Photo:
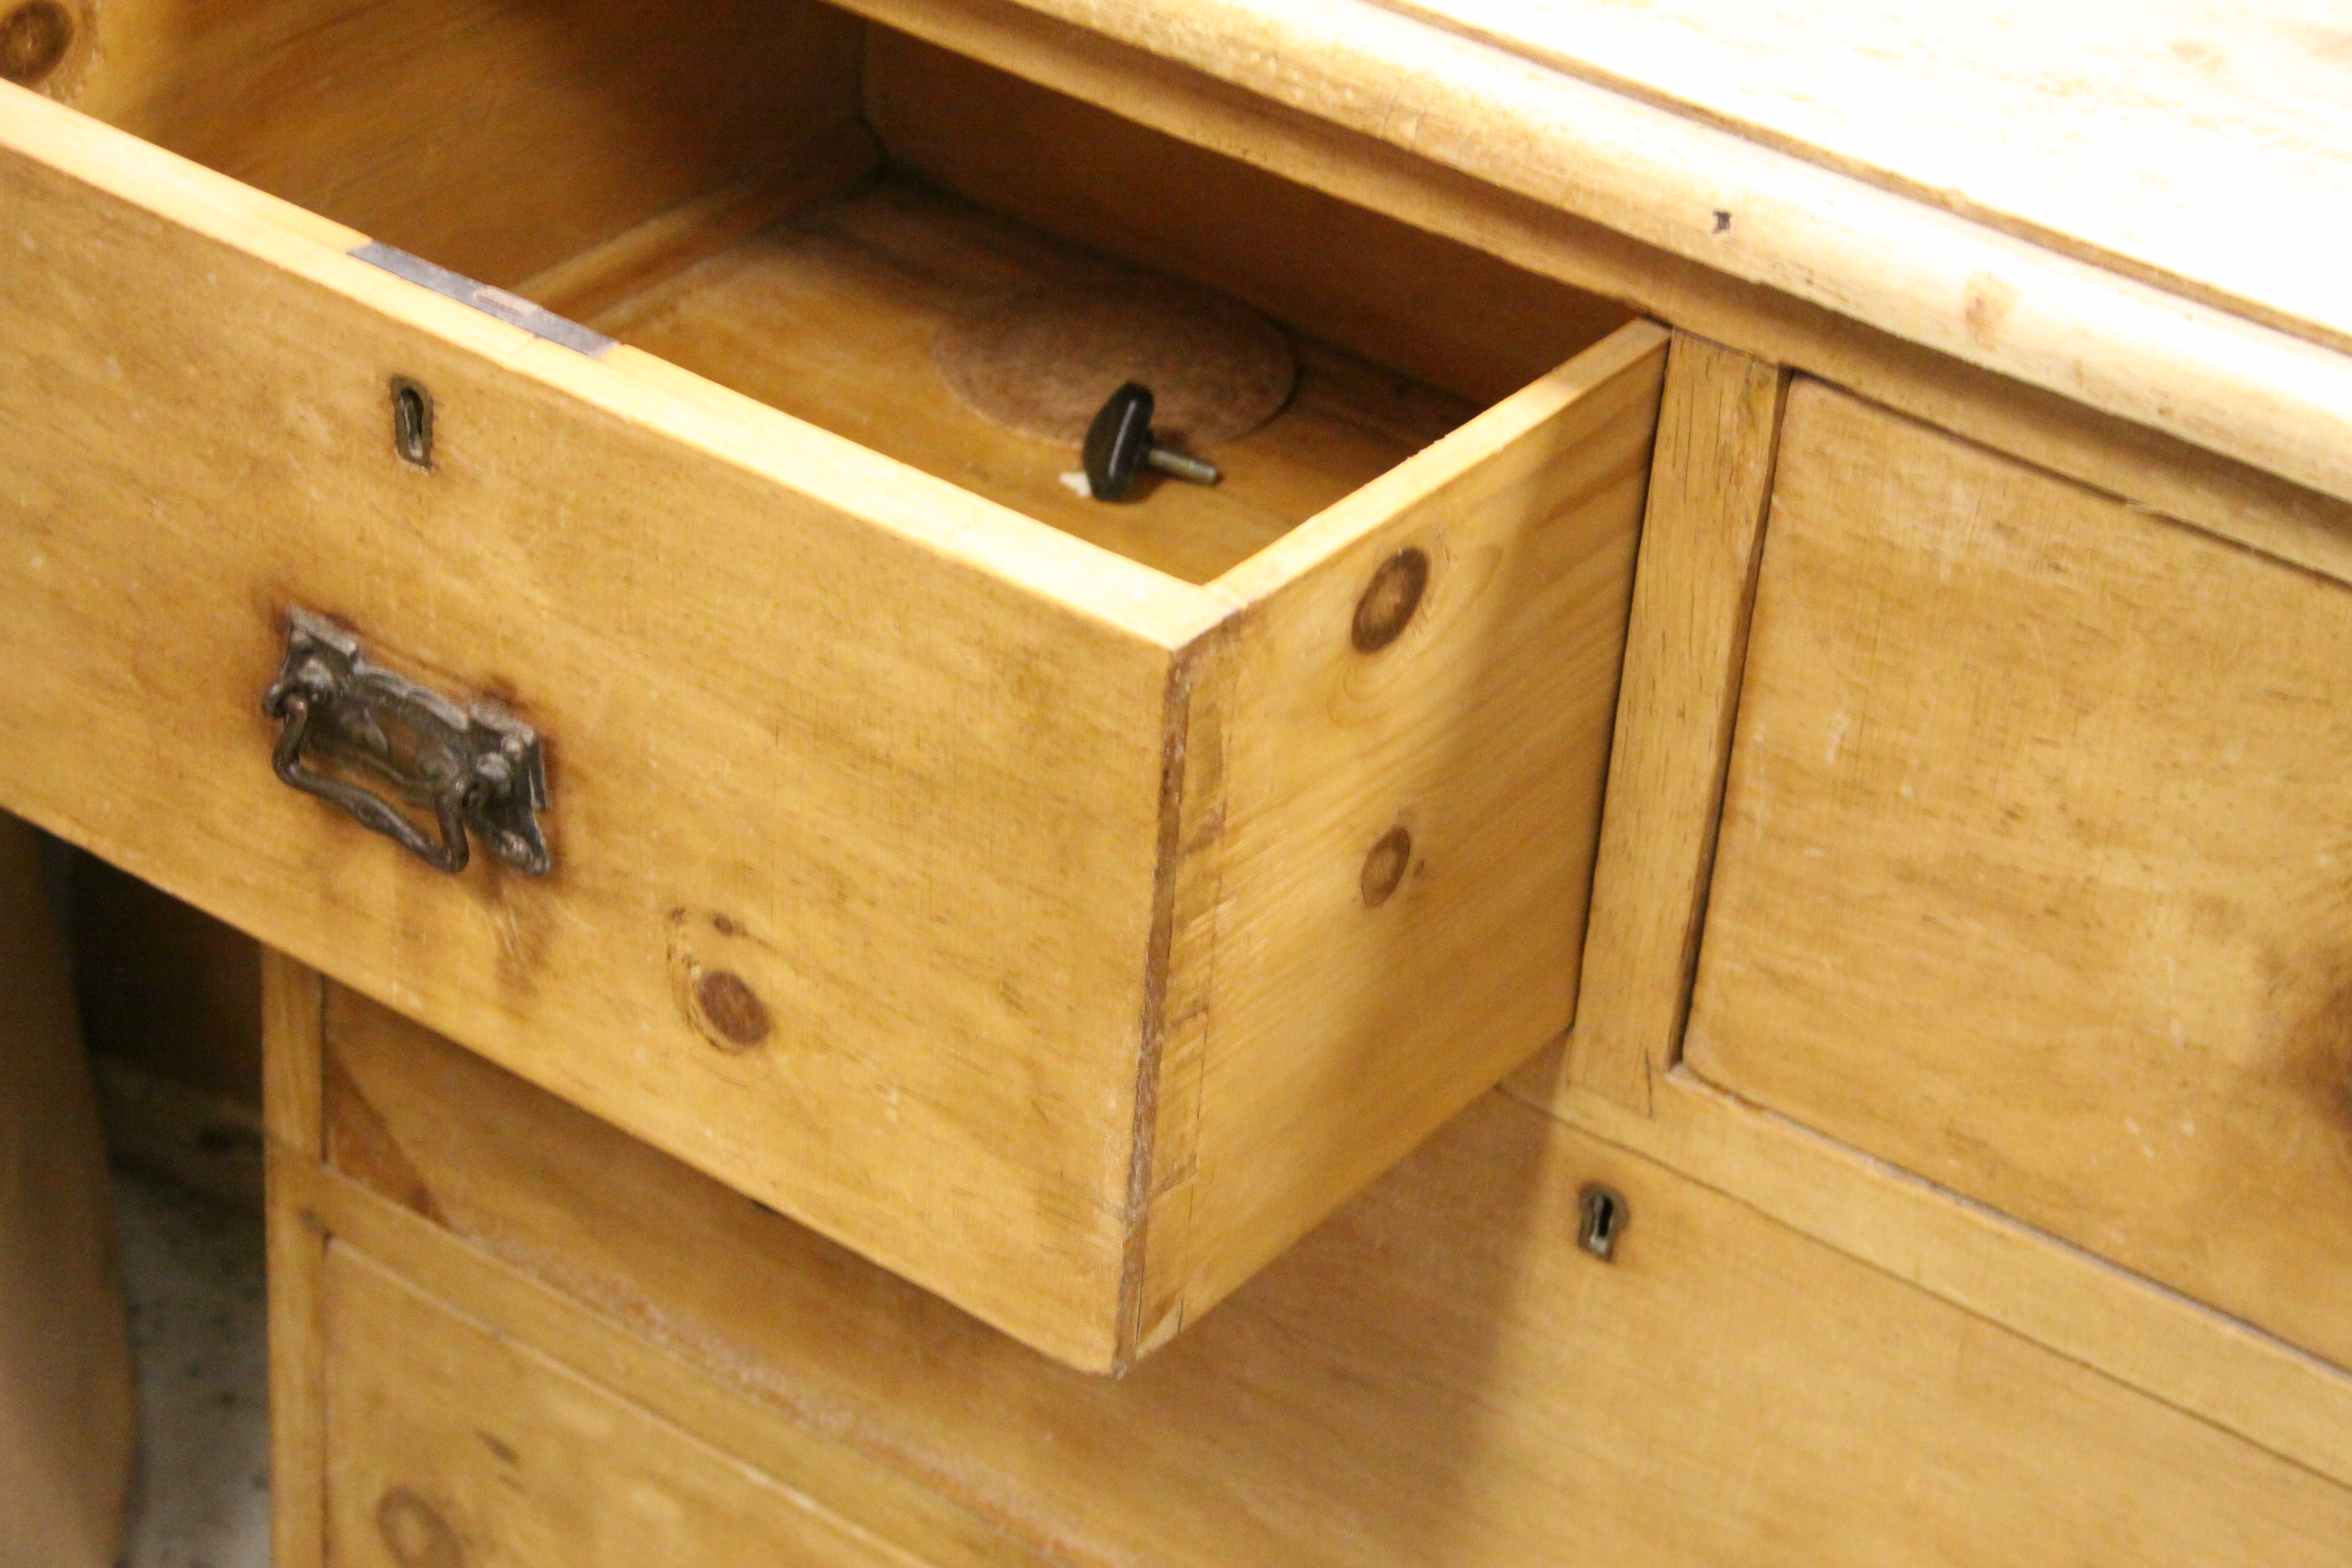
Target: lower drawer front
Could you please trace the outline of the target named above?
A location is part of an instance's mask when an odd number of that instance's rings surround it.
[[[2342,1285],[2352,1265],[2352,856],[2352,593],[1808,384],[1790,398],[1686,1059],[1702,1076],[2343,1362],[2352,1363]]]
[[[329,1247],[322,1274],[319,1322],[325,1347],[327,1560],[338,1568],[579,1568],[584,1565],[673,1562],[707,1568],[904,1564],[910,1560],[782,1484],[469,1317],[346,1245]]]
[[[407,1488],[491,1563],[510,1541],[561,1541],[568,1568],[715,1560],[772,1528],[782,1554],[811,1528],[739,1466],[787,1476],[814,1503],[927,1561],[1192,1564],[1853,1563],[1928,1562],[2337,1563],[2352,1523],[2351,1492],[1778,1226],[1743,1205],[1493,1094],[1182,1338],[1119,1382],[1074,1374],[407,1022],[353,1013],[327,1043],[328,1175],[279,1204],[307,1203],[330,1236],[327,1356],[382,1356],[381,1366],[328,1368],[330,1453],[352,1443],[329,1488],[340,1536],[369,1541],[386,1494]],[[1630,1215],[1606,1264],[1576,1245],[1579,1191],[1594,1181],[1615,1189]],[[563,1359],[697,1435],[692,1440],[588,1392]],[[438,1307],[344,1249],[434,1283]],[[529,1486],[548,1467],[578,1467],[543,1497]]]

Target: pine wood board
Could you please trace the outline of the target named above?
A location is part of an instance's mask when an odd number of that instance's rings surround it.
[[[1080,469],[1078,446],[1041,440],[993,423],[957,398],[934,358],[937,339],[950,325],[1035,291],[1154,287],[1147,276],[915,184],[894,179],[761,232],[649,290],[614,302],[589,320],[626,343],[1062,530],[1188,581],[1204,583],[1471,418],[1476,407],[1314,343],[1299,343],[1300,383],[1288,407],[1260,430],[1205,451],[1226,476],[1213,488],[1160,481],[1132,502],[1106,503],[1074,493],[1062,477]],[[1096,366],[1106,398],[1126,375],[1119,365]]]
[[[1573,1014],[1610,731],[1668,334],[1636,322],[1288,536],[1214,585],[1249,607],[1196,661],[1195,682],[1230,694],[1214,758],[1213,834],[1179,845],[1178,900],[1192,883],[1214,920],[1176,928],[1167,992],[1197,1006],[1195,1134],[1155,1154],[1154,1215],[1184,1204],[1185,1250],[1151,1266],[1150,1296],[1176,1293],[1177,1323],[1203,1311],[1509,1069],[1566,1029]],[[1377,579],[1413,551],[1425,562],[1426,586],[1394,641],[1365,651],[1361,616]]]
[[[2333,243],[2341,192],[2352,184],[2352,34],[2341,7],[2323,1],[2079,0],[2057,6],[2009,0],[1958,10],[1926,0],[1786,0],[1770,5],[1693,0],[1634,6],[1574,0],[1375,0],[1386,8],[1416,16],[1889,189],[2338,349],[2352,349],[2352,325]]]
[[[820,135],[856,119],[861,29],[836,10],[799,0],[720,0],[680,20],[626,0],[590,0],[557,8],[511,0],[256,0],[226,6],[199,0],[66,0],[81,25],[72,60],[47,86],[83,111],[263,190],[471,276],[507,287],[706,193],[775,168]]]
[[[315,244],[316,219],[281,228],[277,204],[25,93],[0,94],[0,187],[27,252],[0,345],[10,567],[0,637],[12,669],[0,798],[129,870],[409,1009],[755,1191],[867,1244],[1002,1317],[1085,1318],[1067,1353],[1106,1360],[1125,1229],[1111,1195],[1124,1191],[1161,808],[1162,719],[1174,652],[1222,615],[1216,600],[623,350],[598,361],[534,338]],[[289,603],[339,614],[391,664],[460,692],[500,691],[555,740],[553,789],[564,813],[557,875],[442,877],[271,776],[259,692],[277,669]],[[693,972],[733,973],[794,1045],[723,1050],[680,994]],[[436,468],[420,473],[391,452],[385,387],[395,372],[426,382],[439,404]],[[898,954],[901,987],[877,994],[865,966],[873,950]]]
[[[875,27],[865,48],[866,115],[894,161],[997,212],[1156,271],[1232,293],[1311,338],[1337,344],[1482,406],[1505,398],[1632,317],[1623,303],[1561,284],[1409,221],[1148,127],[1133,118],[1124,92],[1089,102],[889,28]]]
[[[583,1372],[666,1387],[671,1417],[732,1448],[748,1430],[817,1435],[997,1523],[1002,1558],[1071,1563],[1706,1561],[1803,1564],[2030,1559],[2332,1564],[2352,1523],[2352,1492],[1764,1218],[1745,1204],[1500,1096],[1484,1098],[1195,1329],[1118,1383],[1056,1369],[945,1305],[388,1015],[372,1010],[331,1042],[342,1063],[331,1121],[360,1115],[387,1130],[441,1219],[377,1196],[369,1170],[324,1180],[312,1198],[328,1227],[403,1274]],[[1633,1214],[1615,1264],[1597,1264],[1574,1246],[1576,1194],[1593,1179],[1622,1191]],[[559,1328],[515,1270],[603,1316],[602,1333]],[[827,1490],[812,1476],[811,1493],[855,1518],[859,1479]],[[719,1414],[702,1380],[734,1390],[739,1413]],[[664,1377],[644,1363],[649,1349],[695,1370]],[[645,1348],[623,1357],[612,1333],[633,1326]]]
[[[44,873],[41,835],[25,822],[0,814],[0,1496],[0,1562],[56,1568],[107,1568],[121,1543],[135,1456],[133,1368],[117,1261],[111,1183],[95,1098],[78,1028],[60,900],[53,899]]]
[[[644,1561],[648,1552],[713,1568],[917,1568],[921,1561],[768,1474],[738,1461],[406,1283],[360,1251],[330,1243],[317,1289],[326,1349],[325,1411],[326,1557],[297,1563],[465,1564],[469,1568],[563,1568]]]
[[[2334,1287],[2352,1261],[2337,1214],[2352,1186],[2352,1066],[2339,926],[2352,842],[2340,771],[2352,739],[2342,673],[2352,659],[2352,600],[2342,587],[2178,528],[1810,383],[1790,398],[1686,1059],[1703,1078],[2346,1364],[2352,1339]]]
[[[1835,375],[1845,334],[1862,327],[2272,472],[2338,500],[2352,499],[2346,408],[2352,408],[2352,356],[2289,335],[1374,4],[1268,0],[875,0],[872,0],[849,0],[850,8],[1252,161],[1283,164],[1326,189],[1426,184],[1431,164],[1468,178],[1429,205],[1366,201],[1518,259],[1550,252],[1562,278],[1773,361]],[[1272,142],[1262,138],[1267,107],[1297,113]],[[1386,163],[1365,142],[1404,155]]]
[[[1647,1114],[1654,1077],[1677,1059],[1697,949],[1776,447],[1786,378],[1778,368],[1704,340],[1680,334],[1670,356],[1633,597],[1587,941],[1583,957],[1584,995],[1570,1042],[1565,1081]]]

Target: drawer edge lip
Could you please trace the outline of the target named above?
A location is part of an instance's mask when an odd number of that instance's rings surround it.
[[[1239,609],[1262,604],[1311,574],[1412,505],[1481,466],[1498,445],[1587,398],[1610,395],[1614,380],[1646,360],[1656,360],[1654,381],[1662,377],[1672,330],[1647,317],[1635,317],[1446,435],[1319,512],[1212,581],[1208,587]]]
[[[792,491],[810,495],[925,550],[1017,588],[1067,613],[1175,654],[1225,619],[1232,607],[1215,594],[1050,526],[623,344],[592,358],[353,255],[376,242],[362,234],[31,91],[0,82],[0,182],[16,159],[370,310],[576,401],[599,415],[654,429],[667,439]]]

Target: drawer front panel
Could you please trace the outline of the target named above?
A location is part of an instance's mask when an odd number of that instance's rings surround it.
[[[2352,1362],[2341,1288],[2352,1261],[2352,787],[2352,594],[2315,578],[1807,384],[1790,398],[1686,1059],[1702,1076],[2341,1361]]]
[[[0,90],[0,186],[26,263],[0,307],[0,656],[24,676],[0,696],[0,801],[893,1268],[1064,1361],[1111,1371],[1169,1338],[1569,1022],[1667,333],[1636,321],[1360,485],[1205,587],[1189,586],[629,349],[609,346],[22,92]],[[367,740],[311,666],[357,681],[358,658],[403,726],[504,752],[466,705],[492,697],[545,742],[549,874],[522,821],[494,815],[459,875],[454,791],[401,826],[296,739]]]
[[[326,1124],[334,1171],[313,1198],[324,1226],[509,1336],[522,1336],[746,1462],[811,1441],[835,1444],[985,1518],[1003,1533],[988,1560],[1091,1564],[1832,1564],[2046,1562],[2336,1564],[2352,1520],[2352,1492],[1774,1223],[1746,1205],[1495,1094],[1486,1097],[1206,1319],[1122,1381],[1073,1374],[403,1020],[372,1010],[330,1031]],[[942,1562],[942,1520],[883,1502],[862,1474],[826,1485],[805,1459],[788,1473],[832,1510]],[[1579,1192],[1597,1181],[1621,1194],[1630,1214],[1608,1264],[1577,1246]],[[629,1357],[537,1310],[554,1293],[639,1341]]]
[[[1171,648],[1210,623],[1204,596],[620,349],[600,361],[541,340],[341,254],[353,237],[18,91],[0,86],[0,189],[11,280],[0,307],[0,803],[422,1018],[585,1106],[1066,1355],[1107,1358],[1119,1278],[1161,820]],[[295,604],[326,612],[358,632],[372,657],[448,695],[499,695],[547,738],[553,873],[531,879],[480,853],[463,876],[443,875],[271,774],[276,727],[261,712]],[[395,452],[391,379],[420,383],[434,400],[430,468]]]
[[[723,1568],[830,1568],[834,1565],[910,1565],[916,1562],[788,1487],[452,1309],[351,1247],[331,1245],[321,1274],[328,1563],[337,1568],[595,1568],[667,1561]]]

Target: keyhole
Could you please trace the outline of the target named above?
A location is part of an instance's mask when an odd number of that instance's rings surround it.
[[[432,400],[422,385],[403,377],[394,377],[391,383],[394,449],[402,460],[422,468],[430,468],[432,457]]]
[[[1580,1192],[1578,1246],[1589,1254],[1603,1261],[1611,1261],[1615,1247],[1628,1222],[1629,1208],[1621,1194],[1606,1185],[1587,1184]]]

